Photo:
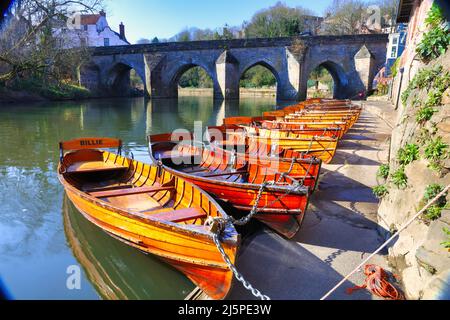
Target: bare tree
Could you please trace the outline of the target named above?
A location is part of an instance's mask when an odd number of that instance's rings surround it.
[[[338,35],[349,34],[356,34],[361,33],[361,29],[365,16],[366,4],[360,0],[333,0],[332,4],[325,10],[325,19],[322,25],[322,34]]]
[[[21,0],[15,2],[10,13],[6,18],[1,27],[0,40],[0,83],[7,84],[19,78],[30,77],[35,77],[43,81],[53,81],[57,82],[74,75],[77,69],[86,58],[88,54],[86,48],[81,48],[67,51],[64,44],[65,36],[55,36],[55,30],[59,29],[66,25],[67,20],[76,12],[80,14],[98,11],[102,5],[102,0]]]

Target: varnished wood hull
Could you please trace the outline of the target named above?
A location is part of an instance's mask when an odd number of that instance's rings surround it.
[[[322,161],[313,157],[307,158],[303,157],[300,153],[295,154],[296,157],[270,157],[266,155],[268,151],[263,154],[256,152],[249,153],[247,149],[247,152],[238,152],[234,153],[238,163],[244,163],[248,162],[253,163],[257,163],[260,168],[260,172],[252,182],[255,183],[262,183],[265,181],[279,181],[283,183],[288,183],[292,182],[292,178],[298,181],[309,188],[311,194],[317,187],[320,171]],[[212,144],[211,147],[216,148],[225,152],[233,153],[231,150],[238,150],[232,146],[226,146],[228,150],[224,149],[223,146]],[[285,174],[289,177],[282,177],[282,174]]]
[[[307,157],[314,157],[319,159],[326,163],[330,163],[334,156],[339,139],[323,136],[302,136],[294,133],[244,126],[236,127],[219,126],[208,128],[210,142],[219,141],[223,145],[231,145],[235,144],[242,145],[248,145],[247,150],[251,150],[253,145],[268,146],[269,151],[276,148],[292,149],[302,153]],[[263,155],[260,151],[259,156]],[[218,140],[217,136],[221,137]]]
[[[227,203],[237,209],[248,213],[254,206],[263,182],[273,181],[277,173],[271,173],[266,176],[267,171],[258,163],[252,163],[248,165],[239,165],[239,158],[230,169],[231,155],[223,150],[202,148],[200,153],[202,157],[201,164],[183,169],[175,164],[174,157],[162,158],[160,154],[168,154],[161,148],[169,148],[169,144],[153,143],[150,135],[150,154],[153,161],[161,161],[165,169],[172,174],[192,183],[211,194],[217,199]],[[254,217],[262,221],[277,232],[288,238],[292,238],[299,230],[307,207],[309,196],[309,189],[303,185],[294,190],[292,184],[285,182],[277,185],[267,185],[261,193],[261,199],[258,206],[258,214]],[[192,152],[193,156],[197,156],[199,152],[193,152],[191,147],[183,147],[175,144],[171,146],[176,150],[177,158],[187,159],[187,153]]]
[[[308,128],[307,125],[298,124],[286,122],[268,121],[264,121],[261,123],[261,127],[267,129],[278,130],[290,132],[306,136],[325,136],[335,138],[342,138],[344,134],[344,130],[342,128],[338,127],[311,128]]]
[[[279,233],[287,238],[291,238],[295,236],[300,229],[308,203],[308,194],[304,192],[291,193],[285,196],[286,188],[279,191],[274,191],[274,187],[262,193],[261,200],[258,207],[258,214],[254,217],[261,221]],[[181,176],[188,181],[207,191],[216,198],[229,204],[239,210],[245,211],[247,214],[253,208],[259,191],[260,185],[249,186],[249,184],[242,184],[223,182],[203,178],[185,174],[174,170],[173,173]]]
[[[125,204],[136,207],[146,204],[147,194],[137,195],[127,201],[127,197],[117,198],[94,197],[92,192],[85,192],[74,185],[74,181],[82,180],[64,173],[60,165],[58,169],[58,176],[65,189],[67,195],[76,208],[90,221],[119,240],[143,251],[157,256],[182,272],[213,299],[224,299],[232,286],[233,274],[224,261],[213,241],[212,234],[207,227],[203,225],[204,219],[196,218],[178,223],[157,218],[151,211],[147,212],[122,208]],[[160,171],[160,181],[174,181],[174,191],[166,190],[151,192],[152,199],[157,200],[170,206],[184,207],[189,204],[185,201],[191,201],[193,207],[198,205],[197,210],[204,210],[206,216],[226,217],[226,213],[220,207],[211,197],[190,183],[178,177],[173,176],[168,172]],[[116,155],[103,152],[103,159],[114,159],[115,163],[125,164],[129,169],[126,175],[138,189],[146,185],[154,185],[158,168]],[[233,226],[229,225],[225,231],[223,245],[232,262],[234,262],[238,247],[239,237]],[[97,176],[93,175],[90,179],[97,181]],[[163,212],[171,212],[168,207]]]

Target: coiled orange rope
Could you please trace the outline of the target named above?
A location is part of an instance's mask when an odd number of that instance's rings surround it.
[[[352,294],[354,291],[367,288],[369,290],[374,294],[385,299],[394,300],[404,300],[404,297],[402,293],[398,291],[396,287],[389,282],[389,275],[379,266],[370,264],[365,266],[365,270],[364,272],[367,277],[365,283],[361,286],[357,286],[350,288],[346,290],[347,294]]]

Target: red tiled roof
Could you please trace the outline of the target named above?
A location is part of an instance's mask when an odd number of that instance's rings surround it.
[[[81,15],[81,25],[94,25],[96,24],[98,20],[101,16],[100,14],[91,14],[87,15]]]

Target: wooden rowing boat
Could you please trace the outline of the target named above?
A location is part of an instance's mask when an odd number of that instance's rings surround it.
[[[338,126],[330,127],[323,126],[314,128],[315,127],[310,127],[306,124],[298,124],[290,122],[272,121],[264,121],[259,124],[260,128],[268,129],[286,131],[302,135],[313,136],[325,136],[335,138],[342,138],[344,134],[343,128]]]
[[[279,233],[288,238],[292,238],[299,230],[307,207],[309,196],[309,188],[301,185],[296,185],[288,180],[277,182],[275,174],[267,174],[267,169],[259,163],[240,161],[231,154],[219,149],[213,149],[202,146],[195,146],[175,141],[162,141],[161,136],[168,138],[168,135],[155,135],[148,137],[150,156],[154,162],[160,162],[165,170],[176,176],[180,177],[195,184],[218,199],[227,203],[238,209],[248,213],[257,205],[257,213],[255,217]],[[257,198],[261,199],[257,204]]]
[[[289,132],[276,130],[263,129],[246,126],[239,126],[242,128],[234,130],[229,126],[214,126],[207,129],[210,142],[213,140],[218,141],[226,148],[227,145],[267,145],[269,150],[273,150],[278,148],[289,149],[302,153],[303,157],[314,157],[320,159],[326,163],[330,163],[336,151],[338,140],[339,139],[325,136],[304,136]],[[248,146],[247,150],[252,150]],[[258,146],[258,152],[261,152]]]
[[[60,143],[61,159],[58,169],[58,178],[64,187],[68,197],[79,211],[89,220],[116,238],[143,251],[157,256],[182,272],[213,299],[224,299],[231,288],[233,275],[213,241],[213,232],[204,224],[209,217],[229,219],[223,209],[206,193],[188,181],[159,167],[147,164],[99,149],[108,148],[121,148],[121,140],[106,138],[83,138]],[[233,225],[228,223],[221,237],[225,251],[234,263],[238,248],[239,237]]]
[[[341,138],[344,134],[343,129],[337,126],[331,127],[327,127],[311,128],[306,125],[297,125],[287,122],[275,121],[269,120],[269,117],[230,117],[224,119],[224,126],[229,127],[241,125],[248,125],[262,128],[267,129],[273,129],[286,131],[290,131],[301,135],[312,136],[326,136],[336,138]]]

